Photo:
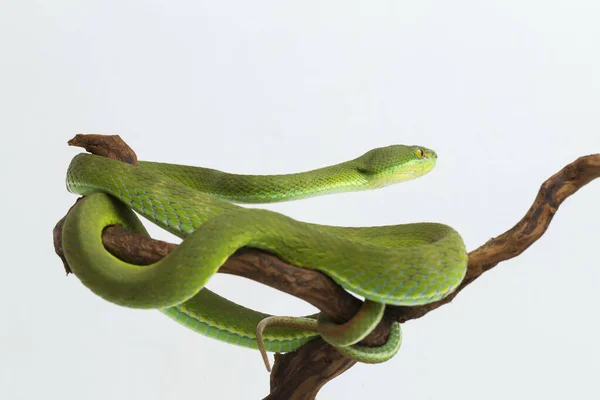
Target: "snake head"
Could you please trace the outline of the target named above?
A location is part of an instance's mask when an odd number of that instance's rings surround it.
[[[368,179],[370,188],[378,188],[390,185],[399,182],[415,179],[429,172],[435,166],[437,159],[437,154],[433,150],[420,146],[393,145],[371,150],[355,160],[359,172]]]

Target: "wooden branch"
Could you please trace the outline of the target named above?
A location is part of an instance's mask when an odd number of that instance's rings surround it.
[[[544,182],[541,186],[534,202],[523,218],[508,231],[490,240],[475,250],[470,252],[466,276],[455,292],[440,301],[417,307],[408,307],[394,306],[386,308],[386,316],[400,322],[418,318],[435,309],[450,302],[463,289],[484,273],[503,261],[516,257],[528,248],[544,234],[559,207],[566,199],[588,183],[600,176],[600,154],[581,157],[558,172]]]
[[[89,152],[93,154],[124,162],[133,165],[137,165],[137,154],[117,135],[87,134],[77,134],[74,138],[69,141],[67,145],[85,148]]]
[[[403,322],[421,317],[431,311],[449,302],[465,287],[500,262],[519,255],[543,235],[561,203],[567,198],[592,180],[600,176],[600,153],[580,158],[544,182],[533,204],[525,216],[513,228],[470,253],[467,274],[462,284],[453,294],[438,302],[416,307],[387,306],[384,321],[361,343],[367,345],[380,345],[385,343],[392,321]],[[248,278],[296,296],[311,303],[339,323],[347,321],[358,311],[361,302],[320,272],[296,267],[285,263],[274,255],[251,248],[242,248],[229,258],[219,271]],[[265,399],[274,400],[281,399],[304,400],[313,399],[323,385],[353,366],[355,362],[347,358],[319,339],[311,342],[294,352],[276,356],[271,378],[271,394]],[[152,239],[146,236],[129,232],[117,225],[105,229],[102,237],[105,247],[116,256],[128,262],[145,266],[158,261],[174,249],[176,245]],[[117,136],[91,135],[78,135],[68,144],[83,147],[93,153],[136,165],[137,159],[134,152]],[[54,229],[55,249],[69,273],[68,266],[62,253],[61,238],[63,218]]]

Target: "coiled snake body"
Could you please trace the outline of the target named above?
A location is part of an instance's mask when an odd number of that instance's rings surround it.
[[[274,212],[237,206],[233,202],[255,203],[285,201],[323,194],[377,188],[423,175],[434,167],[437,156],[432,150],[417,146],[396,145],[372,150],[354,160],[303,173],[265,176],[232,174],[205,168],[142,161],[136,166],[88,154],[79,154],[72,160],[67,173],[67,190],[86,196],[68,214],[63,229],[63,246],[66,258],[72,270],[82,283],[104,299],[122,306],[138,308],[156,308],[191,329],[226,342],[257,349],[263,342],[265,350],[279,352],[292,351],[319,335],[349,357],[365,362],[383,362],[398,352],[401,339],[399,323],[393,326],[386,344],[378,348],[356,345],[379,323],[386,305],[421,305],[442,299],[459,285],[466,271],[467,256],[464,244],[458,233],[446,225],[431,223],[359,228],[334,227],[300,222]],[[364,297],[365,301],[358,315],[345,325],[335,325],[324,316],[295,317],[274,317],[237,305],[203,287],[228,257],[241,247],[253,247],[273,253],[292,265],[321,271],[347,290]],[[117,223],[134,232],[147,233],[132,210],[183,239],[182,243],[164,259],[149,266],[137,266],[118,259],[104,248],[100,237],[104,228]]]

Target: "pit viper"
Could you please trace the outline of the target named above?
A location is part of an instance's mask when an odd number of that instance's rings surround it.
[[[400,324],[393,323],[386,343],[378,348],[358,344],[381,320],[386,305],[417,306],[440,300],[455,290],[466,274],[467,256],[464,243],[457,231],[447,225],[426,222],[373,227],[338,227],[301,222],[269,210],[242,207],[234,203],[271,203],[327,194],[381,188],[397,182],[414,179],[427,173],[436,165],[437,155],[433,150],[420,146],[393,145],[374,149],[352,160],[306,172],[276,175],[240,175],[207,168],[141,161],[136,166],[103,157],[85,153],[75,156],[68,167],[66,182],[68,191],[84,196],[72,209],[64,221],[62,241],[65,257],[72,271],[85,286],[106,300],[125,307],[157,309],[194,331],[230,343],[271,352],[289,352],[320,336],[342,353],[358,361],[373,363],[386,361],[398,351],[401,341]],[[364,298],[363,306],[355,317],[344,325],[337,325],[321,313],[305,317],[275,317],[235,304],[204,287],[231,254],[243,247],[255,248],[274,254],[291,265],[321,271],[346,290]],[[131,231],[148,235],[135,212],[183,239],[180,245],[163,259],[149,266],[139,266],[120,260],[104,248],[101,237],[105,227],[118,224]],[[400,205],[392,205],[391,214],[404,212]],[[365,203],[365,213],[371,210]]]

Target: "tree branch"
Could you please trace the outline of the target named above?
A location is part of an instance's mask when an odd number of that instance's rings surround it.
[[[514,227],[470,253],[467,274],[459,288],[451,295],[437,302],[418,307],[388,306],[383,321],[361,344],[368,345],[379,345],[384,344],[393,321],[403,322],[418,318],[439,307],[450,302],[461,290],[487,271],[503,261],[518,256],[544,234],[561,203],[572,194],[600,175],[600,153],[580,158],[567,166],[543,183],[533,204],[527,213]],[[310,303],[339,323],[347,322],[358,310],[362,302],[347,292],[322,273],[287,264],[274,255],[251,248],[242,248],[229,258],[219,271],[251,279],[293,295]],[[274,400],[280,399],[303,400],[314,399],[322,386],[354,365],[355,362],[343,356],[332,347],[319,339],[306,344],[297,351],[276,356],[271,378],[271,394],[265,399]],[[102,236],[103,242],[108,251],[128,262],[140,265],[149,265],[161,259],[174,249],[176,245],[129,232],[119,226],[105,228]],[[68,144],[83,147],[93,153],[136,165],[138,157],[118,136],[92,135],[78,135]],[[61,239],[63,218],[54,229],[54,242],[56,251],[63,261],[66,271],[70,271],[62,253]]]
[[[421,317],[430,311],[450,302],[462,290],[485,272],[491,269],[501,262],[518,256],[528,248],[544,234],[562,202],[590,182],[600,176],[600,154],[594,154],[579,158],[552,176],[542,184],[532,205],[523,218],[508,231],[490,240],[483,245],[469,253],[468,269],[465,278],[455,292],[440,301],[417,307],[410,307],[394,306],[386,308],[386,315],[395,320],[401,322]]]

